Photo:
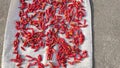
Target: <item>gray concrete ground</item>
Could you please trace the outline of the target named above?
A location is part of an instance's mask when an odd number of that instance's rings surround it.
[[[5,28],[7,16],[10,2],[10,0],[0,0],[0,66],[1,64],[1,60],[2,54],[2,50],[4,37]],[[0,67],[1,68],[1,65]]]
[[[119,38],[120,34],[120,7],[119,9],[120,5],[120,0],[93,0],[93,10],[94,8],[93,17],[94,17],[93,24],[93,28],[94,44],[94,68],[120,68],[120,52],[119,54],[120,48],[120,36]],[[0,58],[1,58],[3,43],[3,39],[5,27],[7,15],[10,2],[10,0],[0,0]]]

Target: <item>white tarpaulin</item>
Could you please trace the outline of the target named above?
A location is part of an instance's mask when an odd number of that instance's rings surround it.
[[[6,27],[4,41],[3,49],[2,62],[2,68],[17,68],[15,64],[16,63],[11,62],[10,59],[14,57],[15,57],[12,52],[13,52],[13,49],[12,49],[14,38],[15,40],[14,36],[16,32],[15,25],[15,21],[19,19],[18,12],[19,14],[19,8],[18,8],[20,4],[19,5],[19,0],[11,0],[11,2],[8,15]],[[92,26],[91,17],[91,12],[90,1],[88,0],[84,0],[84,5],[86,9],[85,9],[87,13],[86,19],[87,21],[88,27],[83,29],[82,28],[83,32],[84,36],[85,34],[85,41],[81,48],[84,50],[87,50],[88,52],[89,57],[84,59],[85,60],[81,61],[82,62],[75,65],[68,65],[67,68],[92,68],[92,53],[93,55],[92,48],[92,29],[91,24]],[[39,53],[35,53],[28,49],[25,53],[21,52],[21,54],[29,54],[34,56],[38,54]],[[44,54],[44,51],[40,50],[39,52],[40,54]],[[26,68],[26,64],[25,66],[26,62],[24,65],[24,68]],[[45,63],[44,57],[43,60]]]

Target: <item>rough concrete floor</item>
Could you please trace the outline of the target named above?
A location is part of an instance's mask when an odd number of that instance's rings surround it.
[[[120,68],[120,52],[119,54],[120,48],[120,36],[119,38],[120,34],[120,7],[119,9],[120,5],[120,0],[93,0],[93,6],[92,6],[94,10],[93,15],[94,18],[93,23],[93,27],[94,43],[94,68]],[[5,27],[7,15],[10,2],[10,0],[0,0],[0,58],[1,58],[3,43],[3,39]]]

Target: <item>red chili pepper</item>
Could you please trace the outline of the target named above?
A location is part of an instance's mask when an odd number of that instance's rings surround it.
[[[84,52],[83,50],[82,57],[84,58],[88,57],[88,54],[86,50]]]
[[[18,54],[18,51],[14,51],[13,54]]]
[[[15,36],[17,39],[20,35],[20,33],[18,31]]]
[[[36,52],[40,49],[38,48],[33,51]]]
[[[15,48],[19,43],[19,40],[17,39],[13,41],[15,42],[13,43]]]
[[[32,56],[28,55],[25,56],[31,59],[34,58]]]
[[[11,59],[12,62],[17,62],[17,60],[15,59]]]
[[[26,51],[24,47],[21,47],[22,50]]]
[[[22,65],[20,62],[19,64],[17,64],[18,67]]]
[[[86,11],[83,4],[83,0],[75,1],[77,0],[52,0],[54,1],[46,0],[33,0],[31,1],[33,2],[29,3],[24,0],[20,0],[20,4],[19,19],[20,20],[16,21],[16,28],[17,32],[15,35],[15,39],[13,43],[14,47],[13,54],[16,54],[16,58],[10,60],[18,64],[15,65],[19,67],[23,64],[21,63],[27,60],[23,58],[24,56],[18,52],[22,49],[23,51],[27,51],[25,50],[30,47],[30,48],[34,50],[34,52],[39,52],[37,51],[43,48],[48,47],[46,51],[47,57],[48,61],[49,65],[46,65],[42,63],[41,64],[43,56],[39,54],[37,57],[33,57],[29,55],[25,55],[28,60],[27,62],[29,63],[27,67],[28,68],[29,68],[32,66],[38,66],[38,68],[43,68],[50,65],[51,67],[52,68],[66,68],[68,63],[73,65],[80,62],[83,59],[88,57],[88,52],[85,50],[83,51],[78,47],[84,43],[85,39],[84,33],[82,32],[81,28],[85,28],[89,25],[87,25],[87,20],[85,19],[86,13]],[[56,64],[58,65],[52,64],[55,62],[49,62],[53,60],[53,55],[56,55]],[[23,45],[21,47],[18,43],[22,41]],[[67,38],[65,39],[58,34],[61,34]],[[67,61],[71,58],[75,58],[74,59],[73,61]],[[47,8],[46,9],[46,5],[47,7],[49,3],[50,6]],[[66,39],[70,41],[71,42],[67,42]],[[74,45],[72,45],[68,43],[72,43]],[[57,50],[56,48],[57,46]],[[20,50],[19,49],[20,48],[21,48]],[[31,14],[32,13],[34,14]]]
[[[79,41],[80,45],[83,43],[85,38],[84,37],[83,33],[80,33],[79,37]]]
[[[74,65],[76,63],[72,62],[67,62],[71,65]]]
[[[37,65],[37,62],[33,62],[35,63],[30,63],[30,66],[33,66]]]
[[[18,47],[18,45],[14,47],[14,50],[17,51]]]
[[[40,55],[38,55],[38,60],[41,61],[42,61],[42,56]]]
[[[79,56],[75,59],[79,60],[82,60],[82,56],[80,55],[77,55]]]

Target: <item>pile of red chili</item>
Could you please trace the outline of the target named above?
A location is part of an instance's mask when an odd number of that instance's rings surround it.
[[[14,50],[13,54],[16,56],[13,60],[12,58],[11,61],[15,62],[18,68],[22,67],[22,65],[26,60],[28,63],[27,68],[29,68],[33,66],[38,66],[38,68],[43,68],[47,67],[54,68],[58,68],[63,67],[61,68],[66,68],[68,64],[74,65],[74,64],[78,63],[88,56],[88,54],[86,50],[81,50],[80,48],[83,43],[84,43],[85,37],[82,31],[82,28],[86,28],[87,27],[86,20],[85,18],[86,14],[85,8],[83,4],[85,2],[82,0],[77,0],[79,1],[73,0],[32,0],[32,2],[29,2],[29,0],[20,0],[20,5],[19,10],[20,8],[19,15],[19,19],[20,20],[16,21],[16,28],[17,32],[15,36],[14,44],[13,48]],[[30,48],[34,50],[34,52],[36,52],[40,50],[42,48],[44,48],[47,47],[46,51],[48,63],[44,64],[40,61],[43,61],[42,57],[44,57],[40,54],[35,56],[37,57],[33,57],[29,55],[21,55],[20,53],[20,49],[24,51],[26,51],[26,48]],[[57,62],[50,61],[53,59],[53,55],[55,55],[56,61]],[[22,44],[24,45],[20,45],[20,42],[24,43]],[[72,58],[74,60],[69,60]]]

